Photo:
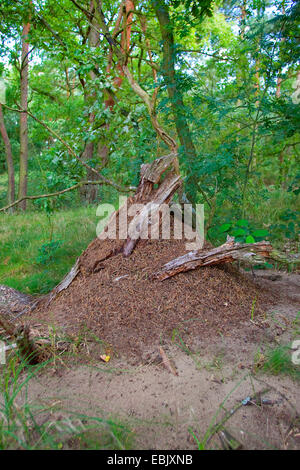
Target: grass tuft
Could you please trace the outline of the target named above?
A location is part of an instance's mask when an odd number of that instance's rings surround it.
[[[270,373],[274,375],[284,374],[289,376],[295,380],[300,381],[300,369],[299,365],[292,364],[291,355],[291,350],[289,346],[280,345],[274,349],[270,350],[266,353],[266,359],[263,366],[263,370]]]

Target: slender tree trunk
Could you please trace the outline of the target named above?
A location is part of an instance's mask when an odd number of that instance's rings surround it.
[[[245,61],[247,62],[246,54],[242,54],[240,62],[237,68],[236,77],[238,91],[240,91],[243,85],[245,88]],[[242,42],[245,37],[245,26],[247,6],[247,1],[243,0],[243,2],[240,7],[241,11],[240,22],[240,36]],[[240,137],[238,132],[237,134],[236,140],[237,144],[237,154],[240,158]],[[238,109],[242,104],[242,100],[238,97],[237,104]],[[241,127],[240,122],[238,122],[237,126],[239,130]]]
[[[276,98],[280,98],[281,94],[281,85],[282,79],[280,75],[281,71],[280,71],[277,79],[276,90]],[[285,1],[283,0],[282,3],[282,14],[285,15]],[[281,45],[285,38],[283,37],[281,37],[281,41],[280,39]],[[281,48],[279,45],[279,58],[281,54]]]
[[[132,21],[134,6],[133,0],[125,0],[123,4],[121,4],[119,13],[113,33],[113,38],[118,32],[122,19],[124,24],[121,39],[121,47],[123,53],[128,52],[130,47]],[[104,166],[108,163],[109,149],[105,142],[99,142],[97,148],[97,153],[101,161],[101,165]],[[115,88],[120,88],[123,82],[124,74],[120,63],[118,63],[117,68],[119,75],[114,80]],[[111,93],[107,93],[107,97],[105,100],[105,106],[112,111],[115,105],[115,98]],[[110,74],[112,62],[112,50],[111,50],[108,58],[107,73]],[[91,154],[95,151],[94,144],[93,144],[85,149]],[[97,35],[97,44],[92,44],[93,40],[91,36],[89,38],[90,45],[98,45],[98,33]],[[105,128],[109,131],[109,123],[106,123]],[[95,192],[98,189],[92,187],[91,190]],[[94,3],[95,2],[91,2],[91,9]],[[99,30],[98,22],[97,24]]]
[[[28,118],[26,112],[20,113],[20,159],[19,182],[18,200],[19,199],[27,195],[28,175]],[[22,50],[21,61],[20,84],[20,103],[22,109],[27,110],[28,108],[28,58],[29,46],[27,39],[30,28],[30,22],[23,25],[22,38]],[[26,199],[19,204],[19,208],[22,210],[26,210]]]
[[[198,182],[194,171],[193,170],[194,163],[197,159],[197,155],[185,113],[183,98],[180,89],[178,88],[175,73],[175,50],[174,37],[167,4],[162,0],[152,0],[152,4],[159,22],[161,34],[163,42],[163,56],[162,71],[167,88],[168,94],[170,100],[176,128],[177,134],[185,155],[185,163],[188,173],[186,180],[186,191],[188,199],[194,204],[196,200]]]
[[[93,81],[95,80],[96,76],[95,72],[92,69],[89,73],[89,79],[86,83],[84,94],[84,98],[86,106],[88,107],[93,105],[96,99],[96,94],[93,88]],[[99,45],[99,34],[97,30],[99,30],[99,26],[94,16],[92,21],[93,27],[91,27],[88,37],[88,41],[89,47],[94,48]],[[87,201],[90,203],[94,202],[97,197],[98,188],[94,185],[82,187],[82,193]],[[85,147],[82,158],[89,163],[93,158],[95,149],[95,145],[93,141],[87,141]],[[88,118],[90,127],[92,127],[95,120],[95,113],[91,111]],[[88,170],[87,175],[87,179],[92,181],[97,179],[97,175],[96,175],[90,170]],[[93,11],[93,1],[90,1],[90,8],[91,14]]]
[[[7,168],[8,174],[8,184],[7,199],[9,205],[15,201],[15,182],[14,165],[12,151],[9,136],[8,136],[4,120],[1,102],[0,104],[0,133],[3,139],[5,148]],[[10,212],[14,211],[11,207]]]
[[[124,19],[124,25],[121,42],[123,52],[128,51],[130,46],[131,27],[134,5],[133,0],[126,0],[121,7],[115,30],[117,34],[123,15]],[[102,166],[106,164],[108,159],[109,149],[105,143],[100,143],[96,146],[94,142],[87,142],[84,152],[83,157],[87,161],[92,159],[95,152],[96,151],[101,160]],[[96,47],[99,43],[99,25],[95,14],[92,23],[97,28],[91,28],[88,38],[89,47]],[[93,202],[96,199],[98,190],[96,186],[86,186],[86,198],[89,202]],[[91,91],[87,91],[85,98],[87,105],[91,105],[96,100],[95,92]],[[118,70],[120,74],[114,81],[116,87],[120,87],[123,81],[123,72],[120,64],[118,64]],[[113,110],[115,103],[113,96],[109,95],[105,102],[105,106]],[[91,126],[95,120],[95,115],[93,111],[89,115],[89,120]],[[94,71],[90,71],[90,80],[93,81],[96,77]],[[95,2],[91,0],[90,5],[90,12],[94,11]],[[95,175],[92,173],[87,175],[90,180],[95,179]],[[111,66],[111,61],[109,57],[109,61],[107,71],[109,74]],[[109,129],[109,123],[107,123],[105,128]]]

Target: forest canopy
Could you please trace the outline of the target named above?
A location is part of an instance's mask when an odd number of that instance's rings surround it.
[[[50,0],[2,0],[0,7],[0,127],[1,131],[0,150],[0,203],[4,211],[39,210],[51,214],[60,208],[115,200],[120,193],[129,195],[138,182],[140,165],[176,149],[178,153],[186,200],[205,205],[207,237],[214,243],[230,232],[239,241],[256,242],[267,236],[273,241],[299,243],[299,124],[300,82],[299,59],[299,3],[295,1],[233,0],[152,0],[148,1]]]

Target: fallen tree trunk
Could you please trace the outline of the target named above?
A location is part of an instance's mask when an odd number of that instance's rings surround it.
[[[270,243],[265,241],[251,244],[245,244],[235,243],[233,238],[228,238],[225,244],[213,249],[206,251],[192,251],[169,262],[162,267],[160,271],[152,274],[152,279],[164,280],[168,278],[172,277],[181,272],[185,272],[200,267],[216,265],[236,261],[243,261],[252,264],[263,262],[263,257],[269,257],[272,251],[272,247]]]

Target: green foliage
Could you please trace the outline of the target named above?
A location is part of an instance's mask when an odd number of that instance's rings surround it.
[[[266,237],[281,249],[289,241],[295,251],[299,246],[299,134],[300,106],[295,100],[297,82],[299,51],[297,39],[299,5],[295,2],[288,2],[283,13],[282,2],[248,2],[242,19],[241,2],[156,0],[136,6],[128,62],[133,77],[150,96],[159,84],[156,102],[157,119],[179,145],[180,168],[193,202],[204,203],[208,237],[214,244],[224,241],[228,233],[238,241],[252,243]],[[90,23],[85,13],[68,0],[56,0],[13,2],[3,0],[0,7],[1,76],[6,82],[6,104],[15,109],[20,101],[20,40],[23,23],[30,18],[29,46],[29,107],[31,112],[64,140],[81,159],[110,179],[124,186],[138,184],[140,166],[169,151],[165,144],[156,137],[146,105],[132,89],[126,77],[120,75],[119,60],[113,52],[109,74],[107,67],[111,50],[104,36],[99,33],[97,46],[90,45]],[[55,197],[28,202],[29,211],[43,212],[47,235],[38,231],[40,239],[29,242],[28,258],[20,257],[20,263],[15,266],[17,273],[10,282],[35,292],[48,289],[67,267],[66,254],[73,242],[76,251],[79,245],[56,230],[55,224],[60,210],[62,215],[90,202],[83,189]],[[29,169],[28,194],[35,195],[61,191],[92,175],[77,161],[62,142],[29,116]],[[174,85],[177,92],[174,98],[170,98],[170,84],[163,71],[163,44],[160,25],[154,7],[158,3],[170,13],[166,30],[173,34],[174,43],[169,53],[174,65]],[[3,107],[4,119],[12,148],[18,187],[19,143],[19,114]],[[7,182],[4,145],[0,138],[0,205],[5,206]],[[104,1],[102,7],[106,22],[112,33],[118,14],[120,3]],[[96,202],[111,200],[118,195],[114,189],[102,185],[96,193]],[[13,249],[1,240],[8,257],[22,242],[17,233]],[[60,248],[47,250],[44,245],[60,239],[65,241]],[[45,259],[34,264],[37,271],[33,274],[28,266],[28,260]],[[157,76],[156,84],[149,57],[149,47]],[[189,154],[185,141],[189,136],[194,150]],[[89,143],[93,146],[92,155],[85,155]],[[140,23],[143,17],[146,22],[146,34]],[[107,98],[113,98],[113,106],[107,106]],[[181,106],[177,106],[178,92],[182,98]],[[25,266],[21,282],[21,259]],[[184,121],[187,125],[184,132],[179,131]],[[78,2],[85,8],[89,8],[88,2]],[[102,154],[107,148],[107,159]],[[59,266],[56,275],[53,266]],[[39,275],[43,286],[38,285]]]
[[[277,346],[277,347],[268,351],[266,355],[266,361],[264,362],[263,369],[268,372],[275,375],[282,374],[291,376],[294,380],[300,381],[300,373],[299,366],[293,364],[291,358],[291,350],[289,346]]]
[[[36,263],[38,264],[47,265],[55,260],[55,256],[58,250],[62,244],[63,242],[59,240],[53,240],[53,241],[43,244],[39,249],[39,254],[36,259]]]
[[[264,229],[254,229],[247,219],[240,219],[238,220],[223,224],[219,228],[219,233],[228,235],[234,238],[236,242],[247,243],[251,244],[260,241],[267,239],[270,235],[268,230]]]

